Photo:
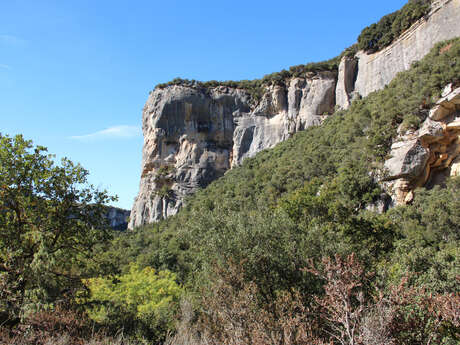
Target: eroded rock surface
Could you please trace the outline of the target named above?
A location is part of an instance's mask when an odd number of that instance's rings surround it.
[[[389,46],[373,54],[368,54],[361,51],[357,53],[355,57],[358,62],[355,67],[349,58],[344,58],[340,66],[345,72],[339,74],[339,80],[337,84],[337,105],[345,109],[350,105],[350,97],[354,94],[364,97],[373,92],[381,89],[390,82],[400,72],[409,69],[412,63],[421,59],[427,54],[436,43],[460,36],[460,0],[439,0],[433,2],[431,12],[425,17],[415,23],[394,42]],[[350,85],[350,75],[356,73],[354,84]]]
[[[460,176],[460,87],[455,88],[450,84],[444,89],[443,96],[430,111],[430,115],[423,123],[418,131],[399,136],[393,144],[389,158],[385,163],[386,176],[385,188],[390,194],[395,204],[403,204],[412,201],[413,190],[418,187],[443,183],[447,176]]]
[[[285,86],[267,86],[261,99],[257,102],[244,90],[221,87],[210,88],[171,86],[153,91],[149,97],[143,111],[143,125],[144,141],[141,179],[139,192],[131,211],[129,228],[160,220],[176,213],[182,205],[185,197],[224,174],[230,168],[241,164],[243,160],[288,138],[294,133],[320,123],[328,114],[332,114],[335,107],[347,108],[355,97],[365,96],[384,87],[400,72],[408,69],[413,62],[424,57],[437,42],[460,36],[460,0],[441,0],[433,2],[431,13],[418,21],[390,46],[374,54],[359,52],[353,57],[343,57],[338,73],[330,72],[310,73],[302,77],[285,81]],[[454,114],[457,108],[457,91],[450,87],[419,131],[409,139],[400,137],[393,147],[393,158],[385,165],[391,174],[385,184],[392,192],[393,201],[397,204],[410,201],[413,188],[435,180],[433,171],[445,171],[447,166],[453,171],[460,171],[460,163],[455,153],[457,149],[459,121]]]
[[[340,107],[345,109],[349,107],[353,98],[354,85],[356,81],[358,69],[357,68],[358,64],[358,60],[353,57],[343,57],[341,61],[339,66],[337,87],[336,90],[336,104]]]

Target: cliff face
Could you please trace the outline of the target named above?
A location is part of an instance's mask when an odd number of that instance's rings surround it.
[[[227,170],[263,149],[269,148],[286,139],[293,133],[321,122],[324,114],[333,112],[336,80],[336,75],[330,71],[304,77],[292,79],[287,87],[275,86],[267,87],[260,101],[256,104],[246,91],[227,87],[203,88],[172,86],[152,92],[143,110],[143,124],[144,144],[140,190],[132,209],[129,228],[160,220],[176,213],[182,205],[185,197],[223,175]]]
[[[418,61],[426,55],[436,43],[460,36],[460,26],[458,22],[460,18],[460,0],[439,0],[432,3],[432,9],[428,15],[417,22],[394,42],[389,46],[382,50],[373,54],[367,54],[361,51],[353,58],[343,58],[339,70],[339,78],[336,101],[338,106],[344,108],[348,107],[353,96],[358,95],[364,97],[374,91],[382,89],[386,85],[400,72],[408,69],[414,61]]]
[[[119,230],[126,230],[128,225],[128,220],[130,215],[130,211],[122,209],[116,207],[108,206],[107,208],[107,212],[106,217],[109,225],[112,229]]]
[[[157,221],[176,213],[183,204],[185,197],[223,175],[225,171],[239,164],[245,159],[286,139],[294,133],[310,126],[320,124],[324,117],[333,113],[336,106],[347,108],[354,97],[366,96],[371,92],[382,88],[391,81],[398,72],[408,69],[413,61],[421,59],[437,42],[460,36],[460,0],[442,0],[434,3],[430,14],[416,23],[395,42],[383,50],[374,54],[359,52],[353,57],[344,57],[340,64],[338,73],[332,72],[308,73],[302,78],[293,78],[287,81],[284,86],[266,86],[262,96],[258,102],[246,91],[222,86],[213,88],[189,87],[175,85],[153,91],[150,95],[143,110],[143,125],[144,143],[140,189],[131,211],[129,228]],[[415,136],[414,146],[399,148],[402,156],[409,157],[414,154],[421,161],[415,163],[423,172],[432,155]],[[405,184],[395,174],[392,183]],[[410,190],[408,186],[399,188],[390,186],[396,190]],[[395,202],[403,198],[394,196]]]

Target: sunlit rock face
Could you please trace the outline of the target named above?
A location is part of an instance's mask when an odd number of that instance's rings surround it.
[[[433,2],[431,12],[426,16],[415,23],[394,42],[389,46],[373,54],[369,54],[359,51],[354,58],[344,57],[339,69],[339,79],[337,83],[336,102],[338,106],[345,109],[349,106],[352,99],[357,96],[365,97],[374,91],[380,90],[392,80],[399,72],[408,70],[413,62],[422,59],[433,47],[436,43],[460,36],[460,27],[459,23],[460,13],[460,0],[439,0]]]
[[[442,184],[448,176],[459,176],[460,170],[460,87],[455,88],[450,84],[444,89],[443,96],[429,112],[429,117],[424,121],[419,130],[398,136],[392,146],[389,159],[385,162],[386,176],[384,185],[391,196],[394,204],[404,204],[412,201],[414,188],[425,186],[430,187],[436,184]]]

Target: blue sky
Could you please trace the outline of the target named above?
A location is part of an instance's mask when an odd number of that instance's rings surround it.
[[[293,65],[332,58],[355,42],[361,29],[403,6],[405,0],[368,1],[289,1],[251,0],[214,1],[96,0],[0,0],[0,133],[12,135],[20,133],[37,144],[45,146],[59,158],[65,156],[81,164],[90,171],[90,182],[119,196],[117,206],[129,209],[138,190],[142,148],[141,111],[149,92],[155,85],[179,77],[202,80],[232,80],[257,78]]]

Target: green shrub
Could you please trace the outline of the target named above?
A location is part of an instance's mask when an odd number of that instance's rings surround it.
[[[382,193],[374,180],[389,151],[398,126],[414,117],[424,120],[425,109],[435,102],[444,86],[450,82],[457,82],[460,74],[460,40],[456,39],[436,46],[427,56],[410,70],[399,74],[386,89],[373,93],[364,99],[355,101],[347,111],[338,112],[328,118],[321,126],[308,128],[270,150],[266,150],[243,162],[242,166],[229,171],[221,178],[189,198],[186,208],[177,215],[159,223],[139,230],[137,235],[132,235],[131,245],[136,249],[137,237],[149,238],[143,245],[140,256],[135,257],[140,263],[162,269],[168,268],[177,272],[180,279],[185,282],[198,281],[195,274],[214,262],[225,262],[229,257],[248,258],[244,268],[253,281],[257,281],[263,291],[272,289],[271,284],[279,286],[296,285],[295,280],[301,281],[294,271],[307,258],[338,253],[346,255],[353,251],[372,264],[377,264],[392,248],[395,224],[384,215],[376,217],[364,210]],[[440,49],[449,44],[452,48],[440,54]],[[291,269],[283,262],[292,262]]]
[[[362,30],[362,31],[358,38],[358,48],[367,52],[375,52],[380,50],[389,45],[414,23],[429,12],[431,3],[431,0],[411,0],[399,10],[383,17],[379,22],[371,25]]]
[[[47,154],[46,148],[34,145],[20,135],[11,138],[0,133],[0,323],[22,316],[27,312],[31,312],[50,307],[58,300],[72,300],[72,295],[77,288],[81,287],[80,278],[85,276],[81,270],[88,258],[94,255],[93,249],[98,244],[106,242],[112,235],[107,223],[105,204],[117,199],[87,183],[88,171],[64,157],[59,165],[54,162],[54,156]]]
[[[176,275],[168,271],[156,271],[149,267],[141,269],[136,265],[132,264],[128,273],[106,278],[100,277],[88,279],[83,281],[89,290],[89,297],[82,300],[86,304],[86,309],[90,318],[100,324],[108,326],[112,326],[116,329],[123,326],[127,332],[136,332],[159,341],[164,340],[167,332],[174,329],[174,319],[182,289],[176,282]]]
[[[264,86],[275,85],[285,85],[288,80],[293,77],[305,77],[309,73],[318,73],[324,71],[338,72],[338,66],[343,55],[348,55],[356,51],[353,46],[344,51],[341,55],[327,61],[298,65],[290,67],[289,70],[284,70],[266,75],[260,79],[235,81],[215,81],[215,80],[204,82],[193,80],[178,78],[176,78],[169,82],[156,85],[155,89],[163,89],[169,86],[176,85],[198,88],[207,88],[223,86],[226,87],[243,89],[247,91],[255,101],[259,101],[264,92]]]

